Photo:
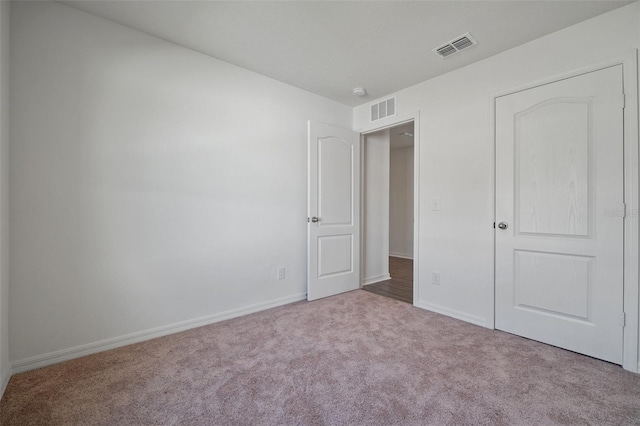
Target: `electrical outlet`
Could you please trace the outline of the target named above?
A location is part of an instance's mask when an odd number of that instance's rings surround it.
[[[286,272],[285,267],[279,267],[277,270],[277,279],[280,280],[284,280],[286,275]]]
[[[435,285],[440,285],[440,273],[438,272],[432,272],[432,284]]]

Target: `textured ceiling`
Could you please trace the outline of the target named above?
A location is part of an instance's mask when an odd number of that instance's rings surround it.
[[[60,1],[68,5],[201,52],[239,66],[351,106],[358,105],[490,56],[555,31],[627,4],[632,1],[527,1],[397,1],[381,2],[359,1],[352,2],[330,1],[319,2],[221,1]],[[469,31],[479,41],[478,45],[445,59],[436,56],[431,49]],[[350,91],[357,86],[366,87],[368,96],[357,99]]]

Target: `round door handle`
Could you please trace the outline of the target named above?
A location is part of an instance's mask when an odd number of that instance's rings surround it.
[[[498,228],[502,230],[504,230],[508,228],[508,224],[505,222],[501,222],[498,224]]]
[[[320,221],[321,220],[317,217],[312,217],[311,220],[311,222],[316,223]]]

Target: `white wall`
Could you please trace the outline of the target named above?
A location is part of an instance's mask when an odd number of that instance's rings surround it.
[[[362,218],[363,222],[362,273],[361,280],[365,285],[384,280],[389,279],[389,267],[388,263],[389,249],[389,166],[390,138],[389,129],[366,135],[362,149],[364,153],[363,188],[363,207]]]
[[[9,351],[9,329],[8,325],[9,313],[8,293],[9,281],[8,263],[9,258],[8,247],[9,240],[8,233],[8,211],[9,193],[8,180],[9,176],[8,161],[9,135],[9,71],[10,7],[11,3],[3,0],[0,4],[0,398],[3,393],[10,376]]]
[[[352,121],[351,108],[54,2],[18,2],[14,4],[11,39],[12,104],[10,216],[11,294],[10,325],[11,359],[20,370],[98,349],[172,330],[171,325],[188,326],[195,320],[210,320],[303,298],[306,291],[306,121],[311,119],[350,128]],[[276,267],[286,266],[286,280],[276,281]]]
[[[413,229],[414,202],[413,195],[414,177],[413,173],[414,167],[414,147],[393,148],[393,144],[390,153],[390,188],[389,195],[390,199],[389,206],[389,255],[407,258],[413,258]]]
[[[490,324],[492,319],[493,245],[493,143],[491,133],[491,95],[499,91],[516,87],[627,54],[639,46],[638,2],[536,40],[485,60],[403,90],[396,93],[398,115],[420,111],[420,201],[419,302],[420,306],[483,325]],[[368,104],[354,109],[354,128],[361,129],[368,125]],[[435,286],[430,283],[432,270],[441,272],[441,285]],[[441,198],[441,211],[432,211],[429,204],[433,198]]]
[[[11,260],[10,350],[13,362],[75,347],[199,318],[210,318],[230,310],[291,300],[304,294],[305,252],[306,120],[310,118],[347,127],[351,124],[351,110],[341,105],[163,41],[57,4],[16,2],[11,31],[12,112],[11,147],[12,181],[10,190]],[[492,148],[489,101],[491,94],[627,53],[640,45],[638,2],[397,93],[398,114],[421,111],[420,259],[420,305],[481,324],[489,322],[492,278]],[[0,372],[6,365],[6,263],[6,226],[0,225],[0,344]],[[0,149],[0,224],[6,220],[6,121],[2,119]],[[1,48],[0,95],[6,107],[6,48]],[[367,105],[354,109],[353,126],[357,129],[367,125]],[[8,2],[0,2],[2,42],[6,47]],[[275,267],[287,266],[287,280],[275,281]],[[430,285],[431,270],[441,271],[441,286]],[[429,202],[441,197],[442,211],[430,211]]]
[[[637,89],[638,87],[637,99],[640,107],[640,71],[638,71],[638,84]],[[640,7],[637,7],[637,27],[640,27]],[[640,48],[640,30],[638,30],[637,33],[637,47]],[[640,352],[640,331],[639,333],[638,343],[639,345],[639,354]],[[638,361],[638,372],[640,372],[640,358]],[[639,114],[639,118],[638,122],[640,123],[640,108],[638,108]],[[640,125],[638,130],[640,136]],[[639,324],[640,322],[640,317],[639,319]]]

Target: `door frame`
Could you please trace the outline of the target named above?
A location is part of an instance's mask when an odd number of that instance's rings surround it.
[[[629,54],[538,81],[491,94],[491,132],[493,153],[492,158],[494,171],[492,176],[493,212],[494,227],[496,220],[496,128],[496,99],[500,97],[618,65],[623,66],[623,88],[625,95],[625,107],[623,111],[624,126],[623,130],[624,140],[623,148],[624,156],[624,195],[627,213],[624,219],[623,290],[623,308],[626,318],[623,334],[623,358],[622,367],[626,370],[636,373],[640,372],[640,361],[638,357],[639,325],[639,256],[640,250],[639,225],[638,221],[640,188],[639,175],[640,170],[638,140],[638,89],[637,50],[633,50]],[[495,228],[493,238],[493,254],[494,264],[489,307],[487,328],[495,329],[496,249]]]
[[[384,119],[379,120],[354,131],[360,134],[361,154],[361,161],[360,182],[361,189],[364,181],[363,147],[366,135],[410,122],[414,122],[414,187],[413,192],[414,204],[413,208],[414,212],[413,243],[413,305],[418,307],[419,295],[419,264],[418,260],[419,246],[419,221],[420,205],[419,201],[420,167],[420,115],[418,111],[404,115],[398,115]],[[362,250],[364,233],[362,228],[364,224],[362,218],[360,225],[361,229],[360,236],[360,255],[362,256]],[[361,207],[360,211],[361,216],[363,211],[362,198],[363,191],[361,190]]]

